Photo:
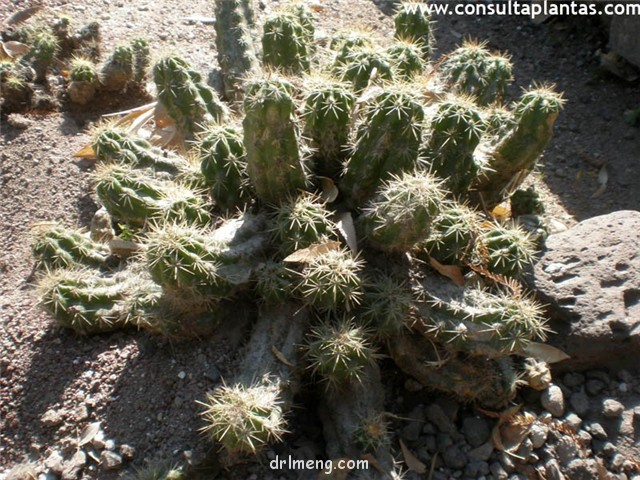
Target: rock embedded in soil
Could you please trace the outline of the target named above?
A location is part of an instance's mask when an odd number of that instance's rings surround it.
[[[604,399],[602,406],[602,411],[603,415],[607,418],[617,418],[621,416],[624,410],[624,405],[614,399]]]
[[[546,242],[546,249],[528,281],[530,287],[549,308],[552,318],[551,328],[557,333],[550,338],[550,342],[567,353],[572,358],[557,365],[560,369],[568,370],[593,367],[617,367],[635,362],[640,344],[640,256],[638,248],[640,241],[640,212],[627,210],[592,218],[581,222],[567,231],[549,236]]]
[[[560,417],[564,414],[565,406],[564,396],[562,390],[556,385],[552,385],[542,393],[540,401],[543,407],[544,408],[555,417]]]

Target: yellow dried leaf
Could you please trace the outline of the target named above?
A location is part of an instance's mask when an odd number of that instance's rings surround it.
[[[501,205],[497,205],[490,213],[491,216],[496,219],[500,221],[505,221],[509,219],[511,215],[510,209],[507,208]]]
[[[465,286],[465,280],[461,270],[459,266],[453,265],[445,265],[430,257],[429,260],[431,266],[435,269],[441,274],[449,278],[458,286]]]
[[[2,47],[3,53],[12,59],[25,55],[29,51],[30,47],[23,43],[15,41],[2,42]]]
[[[293,263],[305,263],[332,250],[340,250],[341,247],[340,242],[334,241],[330,241],[322,244],[314,244],[306,248],[298,250],[285,258],[282,262]]]
[[[76,152],[73,154],[73,158],[94,159],[96,159],[96,154],[91,145],[87,145],[80,150]]]
[[[402,439],[399,440],[405,463],[409,469],[414,471],[420,474],[426,473],[427,469],[426,465],[423,463],[407,448]]]

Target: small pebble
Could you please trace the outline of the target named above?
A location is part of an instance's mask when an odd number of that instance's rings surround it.
[[[535,422],[531,427],[529,434],[532,444],[535,449],[541,448],[545,443],[547,439],[548,433],[548,426],[544,424],[539,422]]]
[[[182,380],[186,378],[186,373],[184,371],[180,371],[178,374],[178,378]]]
[[[603,415],[608,418],[618,418],[623,413],[624,409],[623,404],[618,401],[614,399],[607,399],[603,401],[602,410]]]
[[[542,393],[541,398],[541,403],[543,407],[555,417],[561,417],[564,413],[565,409],[565,405],[564,398],[562,391],[557,385],[552,385]]]

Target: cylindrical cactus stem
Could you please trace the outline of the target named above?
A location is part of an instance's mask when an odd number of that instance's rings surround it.
[[[225,95],[230,100],[241,100],[243,93],[242,85],[246,80],[258,71],[260,67],[251,30],[254,28],[255,20],[252,0],[215,0],[215,22],[217,57],[221,69]]]
[[[404,173],[391,179],[382,186],[377,194],[363,211],[359,219],[359,224],[367,243],[378,249],[390,252],[405,252],[411,250],[414,246],[428,237],[432,222],[441,211],[446,192],[442,189],[442,182],[426,172],[416,172],[414,173]]]
[[[414,307],[414,298],[407,284],[385,274],[381,273],[365,283],[365,291],[361,307],[358,312],[362,323],[366,325],[378,339],[385,340],[391,336],[401,332],[409,327]]]
[[[241,208],[249,202],[251,198],[248,171],[247,173],[246,150],[244,146],[242,129],[233,125],[212,125],[203,132],[196,144],[197,156],[200,162],[200,167],[206,183],[210,190],[211,197],[222,210],[229,210],[237,208]]]
[[[329,46],[330,50],[336,52],[333,64],[335,69],[336,68],[345,63],[351,55],[360,50],[372,49],[375,45],[372,41],[372,35],[371,31],[357,29],[339,33],[332,38]]]
[[[0,96],[2,111],[7,113],[14,112],[23,111],[29,108],[33,94],[33,89],[20,72],[13,69],[5,69],[3,78],[0,82],[1,95]]]
[[[263,264],[259,265],[255,272],[256,280],[256,290],[260,301],[269,306],[273,306],[282,305],[293,298],[296,279],[296,273],[292,270],[288,269],[283,263],[279,262],[268,261]]]
[[[451,85],[456,93],[471,95],[479,105],[487,105],[500,102],[504,99],[508,87],[512,81],[512,67],[509,57],[498,54],[493,54],[486,49],[486,43],[480,43],[473,41],[467,41],[463,45],[447,56],[441,67],[441,71],[445,81]]]
[[[253,81],[246,85],[246,94],[244,102],[245,116],[243,123],[244,135],[244,144],[247,151],[247,163],[250,180],[259,199],[267,203],[278,204],[307,187],[307,177],[300,151],[298,127],[294,118],[295,106],[292,96],[294,87],[285,79],[273,78]]]
[[[118,45],[114,50],[101,69],[101,82],[105,89],[112,91],[121,91],[126,90],[127,86],[133,79],[133,49],[127,45]]]
[[[370,48],[366,49],[359,49],[347,56],[343,62],[334,64],[334,70],[337,77],[344,81],[352,83],[353,87],[356,92],[360,92],[374,82],[393,81],[394,79],[391,57],[383,50],[378,48]]]
[[[234,380],[209,394],[204,402],[200,402],[204,409],[201,414],[205,423],[201,430],[207,437],[221,445],[233,460],[241,456],[254,455],[271,443],[279,441],[286,432],[286,413],[292,406],[294,394],[299,390],[300,383],[297,377],[297,350],[302,341],[308,318],[307,310],[294,303],[276,308],[262,309],[246,347],[239,374]]]
[[[542,153],[552,138],[553,126],[560,110],[564,103],[561,95],[557,93],[550,87],[542,86],[526,90],[515,108],[515,117],[516,125],[488,154],[488,170],[477,181],[474,186],[479,198],[478,203],[485,208],[490,209],[507,197],[519,186],[527,175],[535,166]]]
[[[328,240],[330,236],[335,235],[335,225],[330,219],[331,214],[325,207],[320,199],[311,193],[305,193],[289,199],[275,209],[272,221],[272,230],[274,242],[282,256],[286,256],[300,249],[308,247],[313,244]]]
[[[428,63],[430,59],[433,49],[433,39],[432,24],[429,13],[429,6],[423,2],[402,2],[396,12],[394,17],[395,37],[402,40],[409,40],[420,46],[423,60]]]
[[[323,254],[312,258],[304,268],[300,276],[300,283],[298,289],[305,303],[321,311],[335,311],[343,309],[349,310],[360,303],[363,291],[363,280],[361,274],[364,262],[354,257],[351,252],[346,250],[331,250]]]
[[[145,139],[107,125],[103,128],[99,128],[93,139],[92,146],[98,160],[105,162],[112,162],[116,164],[136,168],[149,168],[156,172],[165,172],[172,175],[176,175],[189,169],[188,162],[178,154],[154,146]]]
[[[342,172],[344,159],[346,155],[351,117],[351,113],[355,100],[349,84],[319,77],[311,77],[305,81],[305,95],[303,117],[305,123],[304,136],[310,139],[314,158],[314,172],[318,175],[337,179]]]
[[[361,458],[367,454],[374,455],[378,464],[375,469],[371,463],[368,471],[360,472],[368,479],[388,479],[397,477],[392,475],[394,463],[390,448],[391,443],[384,415],[385,396],[379,368],[375,362],[370,362],[360,371],[357,381],[350,381],[342,386],[341,390],[326,389],[322,390],[319,413],[323,424],[323,431],[328,457],[332,459],[345,458]]]
[[[516,190],[510,197],[511,215],[512,219],[522,215],[538,215],[544,213],[545,209],[539,194],[533,186],[531,186],[526,189],[522,189]]]
[[[474,159],[474,152],[480,141],[483,130],[483,124],[480,111],[470,99],[462,97],[453,97],[439,104],[436,112],[431,119],[430,127],[431,133],[426,143],[423,153],[428,163],[431,173],[443,179],[447,189],[455,196],[464,194],[468,192],[469,187],[478,174],[480,167]]]
[[[135,38],[131,43],[131,48],[133,52],[133,81],[137,84],[141,86],[146,77],[148,69],[150,65],[150,50],[148,41],[143,38]]]
[[[475,211],[464,204],[451,203],[446,205],[432,224],[431,233],[423,245],[430,256],[443,264],[450,265],[459,265],[472,263],[475,243],[481,232],[482,217]]]
[[[34,230],[34,238],[32,249],[38,267],[47,269],[64,268],[78,266],[94,267],[98,268],[104,266],[110,254],[109,248],[103,244],[95,242],[83,232],[67,228],[57,223],[38,225]]]
[[[310,73],[314,44],[314,27],[310,12],[302,4],[294,8],[285,10],[267,18],[264,24],[262,40],[264,66],[280,70],[286,73],[293,74]]]
[[[310,369],[329,389],[338,390],[347,387],[349,383],[356,383],[360,381],[363,373],[368,366],[375,362],[377,356],[368,339],[370,333],[365,329],[357,325],[352,317],[343,315],[335,319],[329,318],[313,328],[307,340],[306,355]]]
[[[153,66],[153,76],[158,92],[158,101],[164,108],[175,124],[178,131],[185,140],[193,140],[196,134],[212,123],[224,123],[229,117],[229,110],[220,100],[215,90],[206,84],[199,73],[192,69],[186,61],[176,55],[171,55],[160,60]]]
[[[149,234],[144,256],[153,280],[160,284],[166,292],[178,292],[186,298],[204,297],[217,301],[228,297],[249,283],[253,266],[266,246],[266,235],[256,230],[262,222],[246,214],[238,219],[231,220],[214,231],[186,224],[168,223],[153,227]]]
[[[146,169],[133,169],[129,167],[114,165],[105,165],[98,169],[95,175],[97,196],[102,204],[114,219],[119,220],[134,228],[142,228],[149,220],[157,220],[186,221],[202,225],[210,223],[211,218],[201,195],[189,187],[172,182],[155,178],[153,171]]]
[[[34,79],[38,83],[42,83],[46,82],[46,76],[50,66],[51,66],[60,50],[60,44],[59,40],[50,28],[43,28],[35,33],[34,37],[29,39],[31,44],[29,51],[25,54],[25,59],[31,63],[36,74]]]
[[[71,62],[70,81],[67,92],[72,102],[82,105],[87,104],[94,97],[98,81],[98,74],[96,65],[89,59],[81,57],[74,57]]]
[[[126,295],[130,284],[120,276],[107,277],[87,269],[58,269],[46,273],[38,282],[38,287],[40,302],[44,309],[54,316],[61,325],[82,334],[92,334],[112,331],[126,326],[127,320],[116,307],[116,302],[123,299]]]
[[[427,339],[438,342],[447,350],[495,358],[499,358],[515,354],[522,354],[526,345],[533,341],[545,341],[547,329],[542,306],[529,297],[519,292],[501,292],[494,294],[476,288],[464,289],[440,288],[428,304],[420,304],[418,311],[419,320],[414,323],[414,329],[424,335]],[[438,284],[444,280],[437,279]]]
[[[410,80],[423,72],[427,64],[423,59],[420,44],[404,40],[399,40],[385,51],[391,60],[397,77],[406,80]]]
[[[476,247],[476,261],[491,273],[512,277],[520,276],[528,266],[532,264],[535,253],[535,241],[533,236],[528,233],[521,227],[514,224],[494,224],[490,226],[485,226],[478,239]]]
[[[516,126],[516,122],[513,113],[503,106],[497,105],[493,105],[484,111],[484,132],[482,141],[491,145],[494,145],[498,143]]]
[[[424,114],[423,108],[412,93],[403,88],[388,88],[372,97],[363,107],[362,120],[357,129],[351,155],[346,164],[346,170],[340,186],[352,205],[361,205],[373,195],[384,181],[391,179],[392,175],[413,170],[418,166],[420,145],[422,137]]]
[[[520,380],[510,357],[501,358],[496,360],[481,356],[458,356],[435,351],[434,343],[417,334],[401,334],[393,337],[388,343],[390,356],[399,368],[425,386],[451,395],[464,402],[475,402],[486,408],[501,408],[508,404],[515,396]]]

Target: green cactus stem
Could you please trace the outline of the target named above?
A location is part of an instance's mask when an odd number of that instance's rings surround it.
[[[264,24],[262,40],[264,66],[273,68],[289,74],[298,74],[310,72],[313,51],[313,42],[314,28],[309,14],[305,15],[303,11],[304,7],[300,5],[295,11],[283,11],[267,18]]]
[[[203,225],[212,221],[203,199],[199,193],[186,186],[169,181],[154,178],[154,171],[147,169],[133,169],[129,167],[117,165],[104,165],[97,170],[95,176],[97,197],[113,218],[123,222],[133,228],[142,228],[149,220],[168,220],[185,221]]]
[[[395,44],[388,48],[386,52],[392,62],[395,72],[395,77],[405,80],[410,80],[419,75],[425,70],[427,64],[422,57],[422,51],[419,44],[408,41],[398,40]]]
[[[374,194],[383,182],[404,171],[411,171],[418,166],[420,145],[422,137],[424,114],[423,108],[414,96],[404,88],[389,88],[373,96],[363,108],[361,123],[358,127],[351,155],[346,164],[345,174],[339,186],[353,205],[361,205]]]
[[[201,415],[205,423],[201,430],[208,438],[222,446],[231,458],[256,454],[269,444],[280,440],[286,432],[286,413],[291,408],[294,394],[301,388],[295,367],[298,362],[297,349],[302,341],[308,318],[307,311],[294,304],[275,309],[261,310],[245,350],[238,377],[231,383],[223,385],[207,396],[204,402],[199,402],[203,408]]]
[[[294,118],[295,106],[292,96],[294,88],[287,80],[276,78],[249,82],[246,87],[246,96],[244,101],[245,117],[243,122],[244,136],[244,144],[247,151],[248,173],[257,197],[265,203],[279,204],[306,187],[307,183],[306,173],[300,153],[298,127]]]
[[[109,91],[120,92],[126,90],[128,85],[133,79],[133,49],[128,45],[118,45],[114,50],[101,69],[101,82],[104,88]]]
[[[385,274],[379,273],[371,280],[365,283],[365,291],[361,307],[359,311],[361,321],[371,329],[376,338],[386,339],[408,328],[412,316],[414,301],[413,296],[407,284]]]
[[[520,276],[528,266],[532,264],[535,253],[535,239],[521,227],[514,224],[503,225],[495,224],[489,227],[485,227],[478,240],[477,255],[482,265],[492,273],[512,277]]]
[[[348,310],[360,303],[363,291],[363,280],[361,274],[364,262],[356,258],[348,250],[331,250],[323,254],[312,258],[304,268],[300,276],[299,291],[305,303],[321,311],[336,311],[342,309]]]
[[[344,384],[360,382],[362,374],[366,367],[374,362],[377,356],[367,338],[369,333],[361,327],[357,326],[352,317],[342,316],[336,320],[325,320],[313,329],[308,337],[306,354],[309,365],[315,375],[319,376],[326,383],[328,388],[339,390]]]
[[[38,225],[34,230],[34,240],[32,246],[32,251],[38,268],[50,270],[57,268],[63,268],[84,266],[98,268],[104,266],[110,254],[109,248],[103,244],[92,241],[84,232],[67,228],[57,223]]]
[[[356,98],[351,92],[348,84],[321,77],[312,77],[304,81],[306,87],[304,104],[303,117],[305,122],[304,137],[309,138],[314,154],[314,172],[318,175],[337,179],[342,172],[344,159],[347,152],[350,121],[352,108]]]
[[[509,57],[498,54],[493,54],[486,49],[486,43],[480,43],[472,41],[467,41],[463,45],[446,57],[442,65],[441,70],[444,79],[452,86],[455,93],[470,95],[480,105],[487,105],[500,102],[504,99],[508,87],[512,81],[512,67]]]
[[[538,215],[544,213],[545,209],[539,194],[533,186],[531,186],[526,189],[520,189],[515,191],[510,197],[511,213],[512,219],[522,215]]]
[[[372,49],[375,45],[372,41],[372,32],[368,30],[355,29],[339,33],[332,38],[329,46],[330,50],[335,51],[335,57],[333,62],[334,68],[344,64],[354,53],[360,50]]]
[[[377,48],[370,48],[368,49],[359,49],[346,57],[342,63],[337,63],[334,67],[335,74],[341,81],[350,82],[356,92],[360,92],[375,82],[393,81],[394,79],[392,66],[393,62],[391,58],[384,50]]]
[[[229,100],[241,100],[243,95],[242,85],[246,79],[258,72],[260,67],[251,31],[255,25],[254,13],[252,0],[215,0],[215,23],[217,58],[221,69],[225,95]]]
[[[268,261],[256,268],[256,291],[264,304],[271,306],[281,305],[291,300],[294,295],[294,288],[296,280],[295,272],[287,268],[283,263],[279,262]]]
[[[429,13],[428,5],[423,2],[402,2],[394,15],[395,39],[408,40],[420,46],[423,60],[428,63],[430,59],[433,49],[433,43],[432,24]]]
[[[431,234],[424,243],[425,248],[431,257],[446,265],[463,265],[472,262],[475,243],[481,232],[482,219],[477,212],[465,205],[452,203],[444,208],[432,224]]]
[[[145,80],[150,63],[150,50],[148,41],[143,38],[135,38],[131,43],[131,48],[133,52],[133,81],[140,86]]]
[[[411,250],[414,246],[428,237],[432,221],[440,212],[444,199],[445,193],[442,189],[442,182],[425,172],[405,173],[391,179],[382,186],[377,194],[363,211],[359,222],[367,242],[374,247],[389,252],[405,252]]]
[[[251,198],[246,158],[246,150],[244,146],[242,129],[233,125],[212,125],[203,132],[196,144],[197,156],[200,162],[201,171],[210,190],[211,196],[217,206],[226,211],[237,208],[241,208],[249,202]]]
[[[82,105],[86,105],[94,98],[97,87],[98,79],[98,74],[96,65],[90,59],[82,57],[74,57],[71,62],[70,81],[67,90],[70,100],[75,103]]]
[[[194,140],[196,135],[212,123],[224,123],[229,117],[229,110],[220,100],[214,89],[210,87],[202,80],[202,76],[180,57],[173,55],[160,60],[153,66],[153,76],[158,92],[158,101],[164,108],[175,124],[178,131],[185,140]]]
[[[536,164],[552,137],[553,126],[564,103],[561,95],[557,93],[550,87],[543,86],[533,88],[525,91],[515,108],[515,117],[516,125],[487,155],[488,169],[474,184],[478,204],[490,210],[517,189],[527,175],[535,168]]]
[[[462,97],[452,97],[440,103],[430,122],[431,131],[423,153],[427,160],[431,173],[443,179],[446,188],[454,195],[462,195],[466,193],[478,174],[480,167],[476,162],[473,154],[480,141],[483,130],[483,124],[480,112],[470,99]]]
[[[36,74],[35,81],[39,83],[46,83],[46,76],[50,67],[53,63],[60,50],[60,44],[58,39],[51,29],[47,28],[43,28],[36,33],[30,40],[30,48],[25,56],[25,60],[31,63]]]
[[[149,142],[142,138],[113,127],[108,125],[97,130],[92,143],[92,147],[99,161],[140,169],[149,168],[156,172],[163,172],[173,175],[189,170],[188,162],[176,153],[155,147]]]
[[[274,244],[278,246],[278,252],[284,257],[300,249],[308,247],[313,244],[325,241],[334,236],[335,224],[329,219],[331,214],[325,207],[319,198],[312,194],[304,194],[293,197],[275,209],[272,224]]]

